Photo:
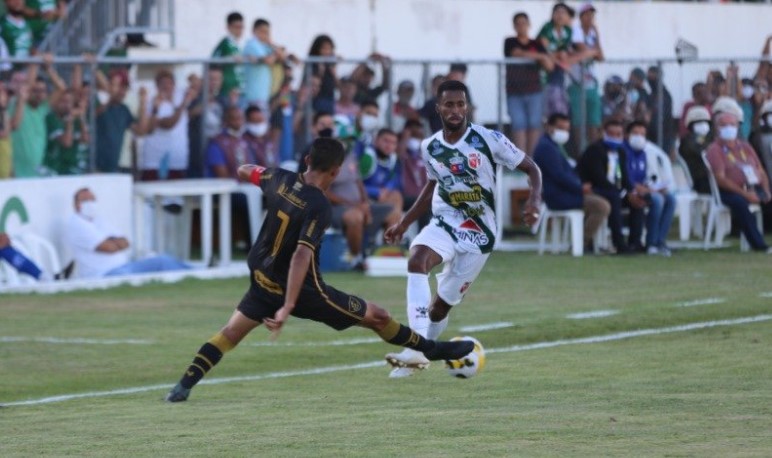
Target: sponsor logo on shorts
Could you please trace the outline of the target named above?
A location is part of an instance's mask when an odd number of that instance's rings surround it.
[[[461,287],[459,291],[460,294],[464,294],[467,291],[471,284],[471,282],[465,282]]]
[[[415,318],[424,318],[428,316],[428,307],[419,307],[416,309],[417,315],[416,313]]]
[[[472,243],[479,246],[487,245],[490,241],[487,235],[483,233],[467,230],[453,229],[454,235],[458,241],[463,241]]]
[[[360,311],[362,307],[361,303],[357,298],[353,297],[349,297],[349,302],[348,307],[349,311],[355,313]]]

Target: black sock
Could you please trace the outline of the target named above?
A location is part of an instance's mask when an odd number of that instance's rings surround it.
[[[381,338],[385,341],[392,344],[409,348],[422,352],[430,351],[435,345],[434,341],[426,339],[414,331],[410,328],[399,323],[393,320],[380,331],[376,331]]]
[[[180,385],[184,388],[189,389],[196,385],[221,359],[224,353],[232,349],[235,346],[229,341],[220,332],[200,348],[193,361],[180,380]]]

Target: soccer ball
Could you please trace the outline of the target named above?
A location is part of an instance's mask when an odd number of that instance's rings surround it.
[[[471,378],[484,368],[486,360],[484,348],[478,340],[468,335],[463,337],[455,337],[450,341],[467,340],[474,342],[474,347],[473,351],[461,359],[455,360],[446,360],[445,363],[447,371],[451,376],[459,378]]]

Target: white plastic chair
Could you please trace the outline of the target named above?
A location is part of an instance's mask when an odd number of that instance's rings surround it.
[[[704,249],[721,246],[724,238],[731,230],[731,210],[721,202],[719,189],[708,160],[706,152],[702,152],[702,158],[708,170],[708,175],[711,192],[711,199],[709,205],[704,242]],[[755,216],[760,230],[763,223],[762,218],[761,207],[757,204],[750,204],[749,209]],[[740,251],[750,251],[750,246],[743,233],[741,236]],[[711,244],[711,234],[714,239]]]
[[[62,271],[60,260],[55,248],[51,242],[44,238],[35,234],[28,232],[10,236],[11,244],[15,249],[35,263],[42,271],[47,273],[51,277]],[[36,280],[27,275],[21,275],[12,266],[5,262],[0,262],[0,283],[4,283],[9,286],[29,284],[33,284]]]
[[[562,246],[568,245],[569,241],[569,230],[570,232],[570,242],[571,252],[573,256],[582,256],[584,248],[583,244],[584,236],[584,211],[579,209],[571,210],[551,210],[543,202],[540,209],[540,217],[538,229],[539,233],[539,241],[538,252],[541,256],[546,248],[546,238],[547,226],[551,223],[551,249],[552,253],[556,253],[560,252]]]
[[[690,237],[690,233],[701,238],[703,237],[703,216],[706,212],[712,198],[711,195],[699,194],[693,190],[693,179],[685,161],[677,152],[673,170],[674,179],[676,186],[675,194],[676,200],[676,213],[679,219],[679,239],[686,242]]]

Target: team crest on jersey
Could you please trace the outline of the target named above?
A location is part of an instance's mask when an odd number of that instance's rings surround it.
[[[431,150],[430,154],[433,156],[437,156],[443,153],[443,148],[441,144],[437,141],[434,141],[431,146],[430,145]]]
[[[449,159],[450,171],[454,174],[460,174],[466,172],[465,160],[461,157],[456,156]]]
[[[484,147],[484,145],[481,140],[479,136],[476,135],[472,137],[468,143],[472,148],[479,149]]]
[[[469,167],[475,170],[481,165],[481,157],[480,153],[476,152],[473,152],[468,155],[468,159]]]

